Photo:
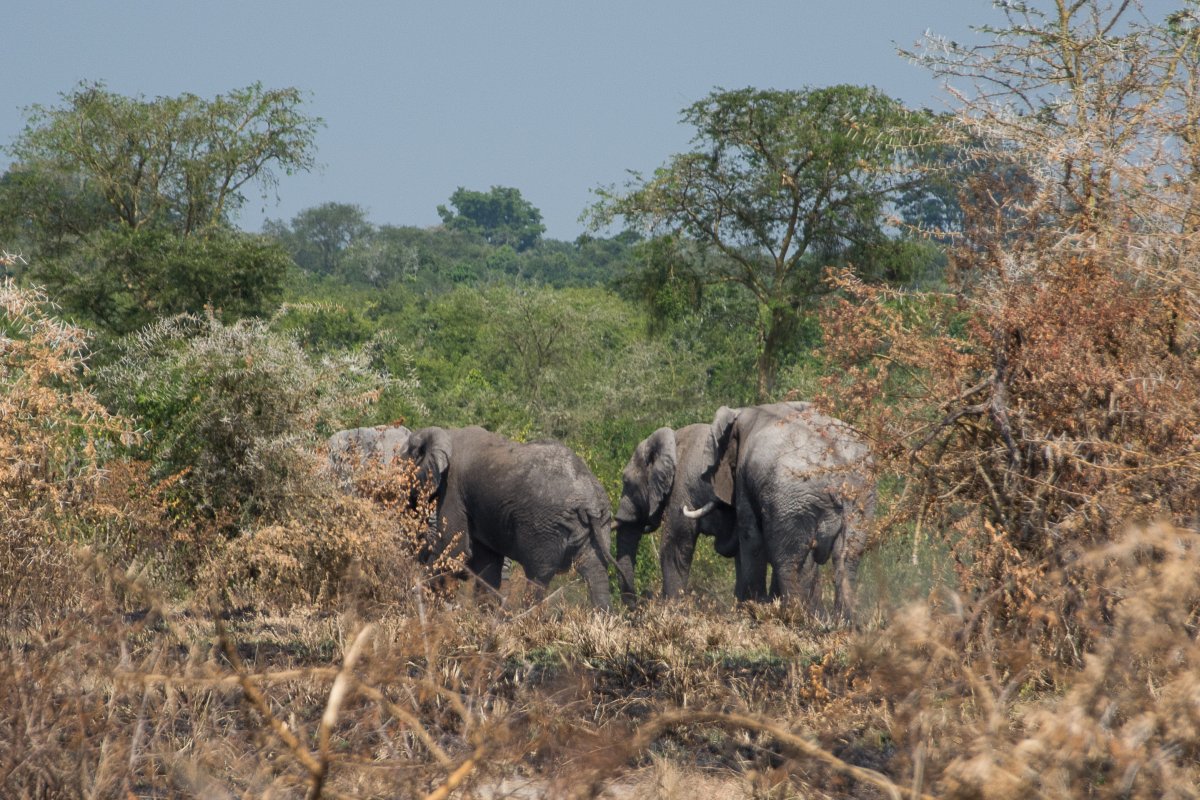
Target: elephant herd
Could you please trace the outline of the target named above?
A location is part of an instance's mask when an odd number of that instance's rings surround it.
[[[427,486],[437,514],[431,526],[430,559],[458,546],[469,571],[490,587],[499,588],[505,557],[519,563],[532,583],[544,588],[554,575],[574,567],[585,580],[592,604],[606,609],[611,604],[608,567],[614,567],[623,598],[630,604],[636,599],[634,579],[638,546],[643,534],[658,530],[664,596],[683,594],[699,534],[713,536],[716,553],[735,560],[737,599],[756,600],[775,598],[814,605],[819,591],[817,566],[833,562],[835,617],[849,619],[858,564],[866,545],[876,499],[869,448],[851,428],[802,401],[734,408],[720,407],[711,423],[658,429],[638,445],[622,473],[622,495],[614,519],[607,493],[585,463],[566,446],[550,440],[519,444],[477,426],[457,429],[384,426],[340,431],[329,438],[328,457],[331,470],[345,483],[355,466],[373,458],[387,464],[399,458],[413,463],[419,485]],[[617,556],[611,554],[611,532],[616,531]]]

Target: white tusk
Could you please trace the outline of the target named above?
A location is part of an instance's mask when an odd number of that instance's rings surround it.
[[[687,518],[696,519],[703,517],[711,511],[716,503],[711,500],[700,508],[695,510],[690,509],[685,503],[682,507],[682,512]]]

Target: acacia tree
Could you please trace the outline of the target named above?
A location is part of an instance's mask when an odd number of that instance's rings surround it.
[[[31,271],[69,312],[112,333],[126,333],[158,315],[213,308],[227,318],[266,312],[279,294],[289,259],[278,245],[231,229],[230,221],[252,183],[269,190],[281,172],[309,169],[313,162],[313,139],[319,120],[301,113],[298,89],[268,90],[257,84],[206,100],[190,94],[150,100],[111,93],[102,84],[83,84],[64,96],[62,106],[30,108],[26,127],[9,150],[19,160],[0,183],[0,229],[35,254]]]
[[[1006,23],[981,28],[991,39],[971,47],[930,34],[915,51],[901,51],[942,78],[961,102],[946,140],[963,153],[963,158],[993,165],[993,178],[1002,166],[1021,176],[1019,190],[987,195],[980,181],[966,181],[963,187],[976,217],[967,223],[979,254],[985,239],[992,248],[991,267],[1005,271],[994,245],[1013,243],[1039,252],[1048,242],[1099,252],[1128,245],[1154,250],[1144,265],[1178,264],[1189,250],[1200,220],[1200,83],[1200,27],[1195,2],[1162,20],[1148,19],[1140,0],[1046,0],[997,3]]]
[[[300,112],[301,92],[295,88],[265,89],[259,82],[207,100],[189,93],[174,97],[127,97],[107,90],[103,83],[83,83],[62,96],[63,104],[57,107],[32,106],[28,111],[27,126],[8,149],[18,162],[17,170],[38,170],[49,176],[66,176],[86,186],[103,200],[110,221],[135,230],[150,225],[166,225],[185,235],[210,226],[225,224],[245,200],[244,189],[256,182],[266,191],[276,185],[278,169],[287,174],[309,169],[313,166],[313,139],[320,120]]]
[[[686,238],[706,252],[703,267],[705,281],[738,283],[753,295],[758,307],[757,395],[763,400],[771,394],[786,329],[819,290],[823,262],[853,247],[863,248],[883,238],[883,214],[889,203],[916,180],[910,148],[927,116],[909,111],[897,101],[869,87],[842,85],[804,90],[718,90],[681,111],[682,120],[696,129],[692,151],[674,156],[647,178],[637,175],[622,189],[598,189],[600,200],[590,212],[593,227],[604,227],[618,218],[651,234],[672,233]]]

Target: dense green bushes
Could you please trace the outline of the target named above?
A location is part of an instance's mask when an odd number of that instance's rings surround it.
[[[175,480],[182,511],[211,517],[229,513],[241,525],[260,517],[279,518],[288,505],[296,449],[313,446],[318,431],[338,428],[341,420],[365,406],[391,382],[373,370],[361,353],[311,357],[290,336],[272,331],[264,320],[243,320],[227,325],[212,316],[183,315],[162,319],[119,344],[120,357],[97,373],[99,392],[109,406],[139,421],[147,431],[141,455],[151,458],[158,478]]]

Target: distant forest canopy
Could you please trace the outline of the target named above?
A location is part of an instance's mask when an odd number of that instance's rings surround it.
[[[607,285],[632,267],[632,247],[642,238],[630,231],[608,239],[584,234],[571,243],[542,238],[541,213],[512,188],[497,186],[485,193],[457,189],[450,202],[471,194],[478,202],[453,213],[440,206],[444,224],[429,228],[370,223],[365,209],[353,204],[331,202],[301,211],[290,222],[267,220],[263,233],[279,242],[304,273],[354,286],[381,288],[393,284],[404,284],[417,291],[443,292],[457,285],[487,285],[499,282],[525,282],[556,287]],[[517,214],[499,207],[512,201],[520,208]]]
[[[821,338],[816,312],[829,289],[822,279],[826,267],[851,265],[864,280],[910,286],[937,285],[946,263],[939,236],[957,220],[953,186],[922,174],[921,164],[954,161],[954,151],[927,147],[921,137],[937,120],[867,87],[841,86],[785,91],[717,89],[681,113],[695,131],[694,148],[624,187],[597,188],[597,204],[583,213],[590,230],[571,243],[545,238],[541,212],[514,187],[455,188],[437,209],[442,223],[431,228],[372,223],[361,205],[331,201],[302,211],[289,220],[268,220],[261,235],[239,231],[232,221],[250,191],[274,189],[281,173],[310,169],[320,120],[304,112],[301,92],[253,85],[208,99],[190,95],[150,99],[118,95],[99,83],[81,83],[52,106],[31,108],[26,127],[9,149],[14,161],[0,179],[0,243],[25,257],[7,268],[19,281],[43,286],[65,316],[95,331],[95,363],[104,363],[123,338],[173,314],[211,314],[224,323],[260,317],[314,354],[368,350],[378,368],[420,389],[388,392],[353,422],[400,418],[456,424],[481,423],[517,436],[552,435],[601,450],[613,464],[648,425],[704,419],[715,406],[811,392],[819,369],[814,351]],[[653,421],[645,407],[666,415]]]

